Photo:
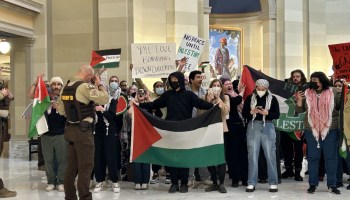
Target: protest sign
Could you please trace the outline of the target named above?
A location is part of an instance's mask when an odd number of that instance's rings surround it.
[[[133,66],[132,73],[132,78],[168,78],[169,74],[176,71],[175,61],[176,57],[176,48],[175,43],[135,43],[131,45],[132,61]]]
[[[345,79],[350,82],[350,43],[340,43],[342,44],[338,44],[328,45],[331,55],[333,59],[334,80],[339,79]]]
[[[177,60],[180,60],[185,57],[187,58],[187,62],[183,70],[190,72],[195,70],[197,66],[200,55],[203,49],[205,44],[205,40],[201,38],[187,34],[185,34],[183,38],[180,46],[177,53]]]

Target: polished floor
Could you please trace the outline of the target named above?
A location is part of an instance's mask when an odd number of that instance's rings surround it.
[[[159,184],[150,185],[150,190],[135,191],[132,183],[126,182],[121,182],[121,193],[113,193],[111,188],[105,188],[99,193],[93,193],[93,199],[119,199],[124,200],[128,199],[149,200],[182,200],[231,199],[249,199],[253,200],[276,199],[281,199],[285,200],[294,199],[302,200],[311,199],[320,200],[324,199],[341,200],[350,198],[350,191],[340,187],[341,195],[336,195],[332,194],[327,191],[326,182],[321,182],[317,192],[314,194],[307,194],[306,190],[308,187],[307,181],[298,183],[291,179],[285,180],[280,184],[278,193],[268,193],[268,184],[258,184],[254,193],[245,193],[245,187],[233,188],[229,186],[230,181],[226,178],[226,187],[228,192],[225,195],[217,192],[204,192],[204,186],[200,186],[196,189],[190,188],[188,193],[184,194],[179,193],[173,194],[168,194],[169,185],[164,185],[164,177],[162,177]],[[18,154],[19,150],[15,152],[10,150],[10,158],[0,158],[0,176],[3,180],[7,188],[18,192],[17,197],[10,199],[27,200],[60,200],[64,199],[64,194],[56,190],[49,192],[45,192],[46,183],[44,178],[46,173],[37,170],[37,160],[28,161],[28,156],[24,153]],[[344,175],[344,185],[348,186],[347,175]]]

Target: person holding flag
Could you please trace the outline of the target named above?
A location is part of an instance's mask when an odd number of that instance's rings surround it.
[[[306,92],[298,91],[297,98],[296,112],[301,113],[307,111],[304,120],[304,126],[305,136],[307,143],[307,154],[309,177],[309,188],[306,192],[313,194],[315,192],[319,182],[318,172],[319,168],[319,163],[321,155],[321,151],[323,150],[325,160],[327,177],[327,185],[330,192],[336,194],[341,194],[336,185],[337,180],[336,177],[338,155],[339,121],[339,114],[341,98],[341,93],[336,91],[336,89],[330,87],[330,82],[327,77],[323,72],[315,72],[311,74],[309,88],[304,91]]]

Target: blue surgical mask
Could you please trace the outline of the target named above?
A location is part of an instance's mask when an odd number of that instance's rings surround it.
[[[110,88],[110,90],[114,91],[118,89],[119,85],[117,82],[111,82],[109,86]]]
[[[158,87],[160,88],[155,88],[155,90],[156,94],[160,96],[161,95],[164,93],[164,88],[162,87]]]

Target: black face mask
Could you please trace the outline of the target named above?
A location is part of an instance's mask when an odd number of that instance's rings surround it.
[[[172,89],[176,90],[179,86],[179,82],[177,81],[170,81],[169,85],[170,85]]]
[[[311,80],[310,85],[311,89],[317,90],[319,86],[318,87],[317,82],[312,82]]]

